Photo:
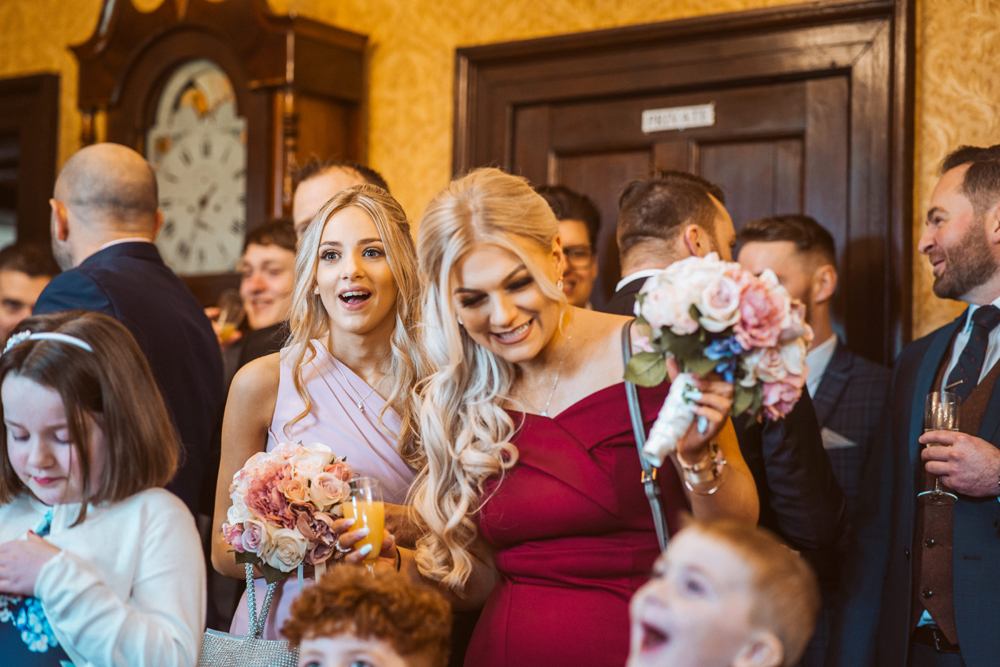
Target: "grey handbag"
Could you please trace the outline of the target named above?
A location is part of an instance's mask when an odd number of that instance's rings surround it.
[[[287,641],[263,640],[263,635],[265,623],[276,584],[270,584],[260,614],[257,614],[256,600],[252,565],[246,563],[247,589],[249,620],[248,634],[244,637],[207,629],[204,634],[199,667],[296,667],[298,660],[298,649],[291,650]]]
[[[640,408],[637,389],[634,384],[626,381],[625,385],[632,424],[640,461],[643,469],[641,480],[652,512],[656,534],[661,551],[665,549],[669,539],[669,529],[663,512],[659,486],[656,480],[656,472],[643,455],[643,448],[646,442],[646,435]],[[622,329],[622,348],[623,360],[626,368],[631,358],[631,344],[630,331],[633,321],[629,321]]]

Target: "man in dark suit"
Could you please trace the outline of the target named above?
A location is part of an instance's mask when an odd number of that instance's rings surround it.
[[[738,238],[741,243],[738,262],[757,275],[770,268],[792,297],[801,300],[806,306],[806,319],[815,334],[806,357],[808,371],[807,384],[818,419],[824,446],[846,501],[849,533],[857,507],[861,473],[873,443],[873,434],[880,420],[890,381],[889,370],[852,353],[838,338],[832,329],[831,301],[837,286],[836,252],[833,236],[813,218],[803,215],[784,215],[747,222],[739,231]],[[815,633],[802,661],[803,667],[822,666],[825,659],[842,561],[846,550],[846,538],[835,551],[831,550],[820,573],[823,596],[823,605]]]
[[[843,608],[835,628],[827,665],[844,666],[889,665],[986,667],[1000,663],[1000,502],[1000,388],[997,384],[1000,350],[1000,155],[1000,145],[985,149],[963,147],[945,159],[918,249],[929,257],[935,277],[935,295],[963,301],[970,307],[956,320],[906,347],[896,362],[888,406],[878,432],[884,447],[874,448],[864,476],[860,509],[841,588]],[[923,431],[926,395],[944,388],[961,398],[959,431]],[[928,504],[916,495],[933,486],[932,474],[957,498],[953,504]]]
[[[755,479],[760,501],[760,524],[772,530],[816,564],[813,556],[824,553],[838,541],[843,534],[845,522],[844,498],[822,445],[820,430],[808,392],[804,391],[800,400],[785,419],[750,425],[748,416],[738,418],[735,425],[741,451]],[[624,277],[606,310],[625,315],[632,315],[635,297],[647,277],[686,257],[718,252],[723,260],[731,261],[736,234],[720,189],[697,176],[682,172],[666,172],[657,178],[635,181],[626,186],[620,198],[617,233]]]
[[[163,221],[158,207],[156,177],[148,164],[137,152],[120,145],[107,143],[86,147],[67,160],[57,180],[51,206],[53,254],[64,271],[47,285],[34,306],[34,315],[77,309],[100,312],[115,318],[130,330],[145,354],[177,428],[183,448],[182,464],[168,488],[181,498],[196,516],[203,482],[214,487],[216,471],[211,469],[210,441],[223,402],[221,353],[211,326],[201,306],[179,278],[165,266],[153,241]]]

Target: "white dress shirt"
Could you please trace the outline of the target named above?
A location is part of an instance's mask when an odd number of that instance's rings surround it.
[[[634,281],[641,279],[645,279],[663,272],[663,269],[642,269],[622,278],[616,285],[615,292],[621,291],[625,286]]]
[[[835,351],[838,342],[838,338],[835,333],[825,341],[808,351],[805,359],[808,370],[806,385],[811,397],[815,397],[823,376]]]

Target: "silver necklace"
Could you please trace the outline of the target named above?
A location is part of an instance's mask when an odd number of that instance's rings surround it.
[[[564,347],[550,393],[544,408],[541,412],[540,415],[544,417],[548,417],[548,411],[553,397],[559,381],[562,366],[567,354],[572,334],[572,326],[573,322],[572,317],[572,311],[570,311],[571,320],[567,335],[567,340]]]
[[[385,379],[386,375],[384,375],[376,384],[367,395],[360,399],[356,405],[360,412],[364,415],[365,411],[364,404],[367,400],[372,395]],[[338,360],[335,366],[343,378],[345,382],[346,387],[350,387],[350,382],[340,367],[341,363]],[[358,396],[361,397],[360,392],[358,392]]]

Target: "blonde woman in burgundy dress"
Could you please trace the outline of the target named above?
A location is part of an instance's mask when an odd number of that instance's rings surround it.
[[[296,259],[296,278],[290,322],[291,338],[283,351],[248,363],[234,378],[225,414],[214,524],[213,564],[220,573],[242,579],[246,575],[222,538],[221,527],[230,506],[229,487],[233,476],[252,455],[288,441],[321,442],[346,459],[356,473],[379,479],[387,509],[387,528],[400,525],[405,511],[402,506],[420,459],[415,443],[415,422],[412,393],[418,357],[412,333],[419,314],[416,255],[404,212],[388,193],[372,185],[359,185],[339,193],[320,210],[303,238]],[[265,629],[265,639],[276,639],[299,587],[294,575],[278,586]],[[233,622],[232,632],[245,635],[248,615],[245,594]],[[340,544],[346,548],[362,537],[341,527]],[[258,605],[267,589],[263,579],[256,580]],[[344,557],[349,562],[360,561],[363,556],[355,551]]]
[[[556,220],[546,202],[522,179],[494,169],[479,169],[455,181],[431,202],[420,223],[418,245],[421,274],[425,277],[423,309],[427,366],[433,370],[421,386],[420,433],[427,461],[414,486],[414,506],[428,528],[415,551],[399,549],[410,576],[438,582],[457,608],[485,605],[464,660],[468,667],[551,665],[624,665],[629,645],[628,602],[633,592],[647,580],[659,551],[653,516],[640,482],[641,468],[623,382],[622,331],[628,336],[631,319],[571,307],[557,283],[565,265]],[[740,452],[727,414],[732,402],[732,385],[705,378],[696,408],[704,428],[690,430],[677,447],[681,459],[665,464],[658,476],[668,523],[676,531],[682,511],[698,517],[725,516],[756,522],[758,508],[754,483]],[[716,465],[713,495],[690,494],[682,487],[681,462],[710,464],[715,442],[729,465]],[[669,382],[638,393],[647,431],[665,398]],[[398,550],[388,550],[385,567]]]

